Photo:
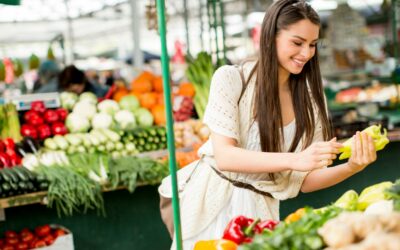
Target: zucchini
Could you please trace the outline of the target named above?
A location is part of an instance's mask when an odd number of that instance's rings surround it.
[[[8,197],[10,192],[11,192],[11,187],[9,183],[4,183],[1,185],[2,191],[3,189],[2,197]]]
[[[48,182],[43,182],[39,184],[39,190],[43,191],[48,190],[49,184]]]
[[[151,151],[152,149],[152,148],[151,144],[145,144],[144,147],[145,151]]]
[[[22,192],[28,191],[28,188],[26,182],[19,182],[18,185],[19,190],[24,191]]]
[[[11,180],[10,184],[11,182],[15,183],[18,183],[19,179],[18,175],[13,171],[10,170],[12,169],[6,168],[5,168],[1,171],[3,171],[10,176]]]
[[[11,169],[9,170],[12,171],[16,173],[20,181],[21,183],[21,181],[24,182],[29,180],[29,176],[24,172],[21,170],[19,169],[23,167],[14,167]]]
[[[34,184],[30,181],[29,181],[27,182],[26,183],[27,189],[29,192],[33,192],[36,191],[35,188]]]
[[[5,171],[1,170],[0,171],[0,176],[1,174],[3,181],[9,183],[7,182],[11,182],[11,178]]]
[[[35,181],[37,179],[37,175],[26,168],[24,167],[20,167],[19,171],[20,169],[20,171],[25,173],[25,174],[28,178],[31,181]]]

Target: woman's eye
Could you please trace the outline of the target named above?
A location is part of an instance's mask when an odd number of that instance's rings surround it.
[[[297,42],[292,42],[297,46],[301,46],[302,44],[303,43]]]
[[[310,47],[316,47],[316,44],[310,44]]]

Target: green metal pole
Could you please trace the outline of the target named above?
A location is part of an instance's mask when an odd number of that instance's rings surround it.
[[[184,21],[185,25],[186,39],[187,55],[191,56],[190,49],[190,45],[189,32],[188,17],[187,0],[183,0],[184,6]]]
[[[391,2],[392,8],[391,7],[392,13],[392,31],[394,52],[394,56],[396,59],[398,64],[399,62],[398,45],[398,36],[397,23],[396,10],[397,12],[396,0],[392,0],[392,4]]]
[[[217,61],[219,61],[220,57],[219,43],[218,40],[218,24],[217,13],[216,4],[216,0],[211,0],[212,4],[213,14],[213,24],[215,35],[216,50],[217,56]]]
[[[222,32],[222,39],[223,49],[224,65],[227,61],[226,50],[226,42],[225,44],[226,36],[225,30],[224,13],[224,5],[223,1],[219,0],[220,8],[220,20]]]
[[[165,4],[164,0],[157,0],[157,4],[158,24],[160,36],[161,48],[162,53],[161,54],[162,72],[164,93],[164,97],[166,109],[167,131],[167,145],[169,153],[169,166],[171,178],[172,190],[172,202],[173,208],[174,226],[175,238],[177,250],[182,250],[182,241],[181,230],[180,215],[179,200],[177,184],[177,173],[175,154],[174,134],[173,127],[173,121],[171,99],[171,94],[169,82],[170,82],[169,67],[169,60],[167,48],[166,35],[165,12]]]

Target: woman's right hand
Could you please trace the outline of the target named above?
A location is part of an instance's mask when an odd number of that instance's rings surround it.
[[[331,165],[336,156],[339,152],[339,150],[343,145],[337,142],[335,137],[331,140],[326,142],[315,142],[311,144],[311,145],[301,152],[295,154],[293,161],[292,168],[294,170],[301,171],[306,172],[304,171],[309,171]]]

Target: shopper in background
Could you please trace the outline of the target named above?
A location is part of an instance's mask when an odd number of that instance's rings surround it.
[[[202,158],[179,171],[180,206],[183,244],[183,249],[191,249],[198,240],[214,239],[221,238],[229,220],[238,215],[243,215],[255,218],[279,220],[279,201],[297,196],[299,191],[310,192],[332,186],[361,171],[376,159],[376,153],[371,136],[361,133],[355,134],[352,155],[348,162],[329,168],[342,146],[335,138],[331,139],[331,134],[318,60],[317,45],[321,23],[317,13],[303,0],[278,0],[268,9],[262,24],[259,56],[257,61],[245,63],[243,67],[225,66],[218,69],[213,76],[208,103],[205,114],[204,121],[212,131],[211,138],[200,148],[198,153]],[[169,176],[163,182],[159,189],[160,194],[165,197],[171,197],[171,186]],[[244,75],[244,81],[241,80],[241,69]],[[176,249],[173,241],[172,249]]]
[[[33,90],[34,93],[38,93],[57,92],[58,88],[58,75],[60,71],[60,70],[56,62],[52,60],[45,60],[40,66],[38,72],[38,80],[34,83]]]
[[[98,97],[103,97],[107,92],[107,88],[100,85],[96,83],[92,83],[88,81],[83,71],[80,70],[73,65],[69,65],[60,73],[58,79],[59,83],[58,87],[60,91],[68,91],[73,92],[77,94],[80,94],[84,92],[92,92]]]

